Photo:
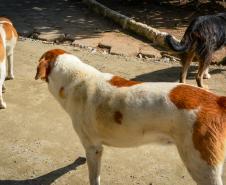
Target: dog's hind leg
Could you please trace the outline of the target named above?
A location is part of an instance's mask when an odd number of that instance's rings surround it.
[[[103,149],[103,147],[99,145],[95,146],[91,146],[85,147],[87,160],[88,167],[89,171],[89,175],[90,185],[100,185],[100,176],[101,160]]]
[[[192,52],[184,54],[181,58],[182,70],[181,68],[180,79],[180,83],[186,83],[186,80],[188,69],[191,63],[194,56],[194,52]]]
[[[211,62],[211,57],[212,59],[211,55],[206,55],[205,57],[201,58],[200,59],[198,72],[196,78],[197,85],[200,87],[204,87],[203,88],[205,87],[203,83],[203,80],[204,74],[208,68]]]
[[[4,109],[6,108],[6,104],[3,99],[3,95],[2,95],[4,88],[4,82],[6,74],[6,66],[5,62],[1,63],[0,64],[0,109]]]
[[[5,93],[6,89],[5,84],[3,82],[2,89],[2,93]]]
[[[183,148],[178,147],[178,150],[181,157],[188,171],[194,180],[196,181],[197,185],[223,185],[222,179],[221,177],[223,169],[223,161],[221,161],[218,165],[214,166],[208,164],[207,162],[200,158],[200,154],[192,147],[193,148],[187,147],[191,144],[185,144],[181,147]]]
[[[208,166],[210,165],[203,163],[205,164],[199,165],[195,164],[191,165],[194,167],[190,168],[190,171],[189,171],[194,180],[196,181],[197,185],[223,185],[222,178],[221,179],[223,163],[217,166]]]
[[[209,73],[209,68],[207,68],[204,73],[203,78],[204,79],[210,79],[211,77],[211,75]]]
[[[2,92],[3,94],[2,90],[4,89],[2,89],[4,85],[3,86],[4,81],[2,82],[1,80],[0,84],[0,88],[1,86],[0,91],[0,109],[5,109],[6,108],[6,104],[3,99]]]
[[[9,46],[11,47],[7,49],[7,65],[8,63],[7,75],[6,80],[10,80],[14,79],[13,64],[13,60],[14,56],[13,58],[14,54],[13,56],[14,47],[13,46]]]

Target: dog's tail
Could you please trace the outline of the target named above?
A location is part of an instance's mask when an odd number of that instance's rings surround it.
[[[190,48],[191,44],[191,39],[187,33],[185,33],[181,41],[179,42],[174,39],[171,35],[167,35],[165,39],[165,41],[172,50],[178,52],[184,52]]]

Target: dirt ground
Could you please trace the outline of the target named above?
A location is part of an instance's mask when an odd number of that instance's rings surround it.
[[[74,131],[70,119],[50,94],[47,89],[47,85],[43,82],[34,80],[35,71],[38,59],[46,50],[53,48],[62,48],[78,56],[85,62],[105,72],[110,72],[128,78],[144,81],[178,81],[179,67],[178,63],[163,62],[142,60],[134,57],[113,56],[108,54],[94,53],[88,50],[78,49],[68,46],[45,44],[39,41],[32,41],[28,39],[22,39],[17,45],[15,53],[15,80],[11,81],[6,81],[7,92],[3,95],[7,103],[7,109],[0,111],[1,120],[0,125],[0,185],[88,185],[88,176],[87,167],[83,159],[78,157],[84,157],[84,151],[75,132]],[[174,145],[169,142],[164,142],[161,144],[152,144],[134,148],[124,149],[105,147],[105,151],[103,157],[101,178],[102,184],[113,185],[195,185],[181,161]],[[226,68],[221,66],[211,66],[210,72],[213,76],[209,81],[205,80],[211,90],[220,94],[226,94],[225,83],[226,85]],[[196,66],[193,66],[190,71],[188,83],[195,84],[194,77]],[[223,178],[226,183],[226,169]]]
[[[113,23],[111,20],[106,19],[102,16],[96,14],[90,10],[83,4],[81,0],[56,0],[52,1],[48,0],[28,0],[24,1],[12,0],[8,1],[4,0],[0,0],[0,16],[6,16],[12,20],[19,34],[23,36],[44,40],[47,42],[51,42],[72,43],[76,46],[89,48],[89,49],[94,51],[104,47],[103,52],[116,55],[135,56],[140,56],[157,59],[161,58],[160,50],[149,41],[139,36],[129,33]],[[201,15],[225,11],[225,9],[216,5],[201,7],[201,11],[197,11],[193,9],[176,7],[162,6],[159,5],[150,0],[137,1],[137,0],[128,1],[120,0],[109,1],[103,0],[98,0],[113,9],[129,17],[153,27],[171,34],[180,39],[183,34],[185,29],[192,18]],[[214,61],[220,61],[225,56],[226,48],[214,56]],[[160,0],[159,3],[160,3],[166,0]]]
[[[198,16],[223,12],[226,10],[225,8],[219,5],[214,5],[209,3],[203,4],[197,9],[191,6],[177,6],[174,0],[167,0],[167,5],[165,0],[158,0],[158,1],[146,0],[137,1],[133,0],[129,1],[117,0],[112,1],[106,0],[97,0],[112,9],[137,21],[144,23],[157,29],[161,31],[167,32],[171,34],[180,39],[182,37],[185,30],[191,20]],[[178,3],[180,1],[175,1]],[[164,1],[166,3],[163,5]],[[122,6],[117,6],[119,4]]]

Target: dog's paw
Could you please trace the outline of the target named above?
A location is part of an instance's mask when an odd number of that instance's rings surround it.
[[[6,104],[7,103],[3,102],[0,104],[0,109],[5,109],[6,108]]]
[[[11,76],[8,76],[4,79],[7,80],[13,80],[15,78],[12,74]]]
[[[211,77],[212,76],[208,73],[203,75],[203,79],[210,79]]]

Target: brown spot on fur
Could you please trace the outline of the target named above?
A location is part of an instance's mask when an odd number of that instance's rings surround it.
[[[2,26],[3,24],[3,29],[5,30],[6,36],[6,40],[10,40],[14,37],[18,38],[18,35],[15,29],[11,24],[7,23],[3,23]]]
[[[6,51],[3,44],[3,40],[0,34],[0,62],[1,64],[4,60],[6,56]]]
[[[121,112],[120,111],[116,111],[114,114],[114,119],[116,123],[121,124],[122,124],[122,120],[123,116]]]
[[[198,110],[197,114],[197,118],[194,124],[193,129],[193,139],[194,147],[200,152],[202,159],[206,161],[208,164],[213,166],[224,160],[225,148],[224,144],[226,137],[226,97],[220,97],[212,93],[202,89],[186,85],[179,85],[171,91],[169,96],[171,101],[175,104],[178,109],[196,109]]]
[[[59,91],[59,95],[61,98],[65,98],[64,89],[64,87],[61,87]]]
[[[39,61],[39,65],[38,65],[36,74],[35,78],[36,80],[40,78],[43,80],[47,80],[45,81],[48,82],[48,75],[50,74],[52,66],[53,66],[53,64],[56,60],[56,59],[58,56],[63,54],[66,53],[64,50],[60,49],[52,49],[54,50],[50,50],[44,53],[41,57]]]
[[[117,87],[127,87],[135,85],[142,83],[143,82],[131,81],[118,76],[112,76],[114,77],[110,80],[109,81],[110,84]]]

